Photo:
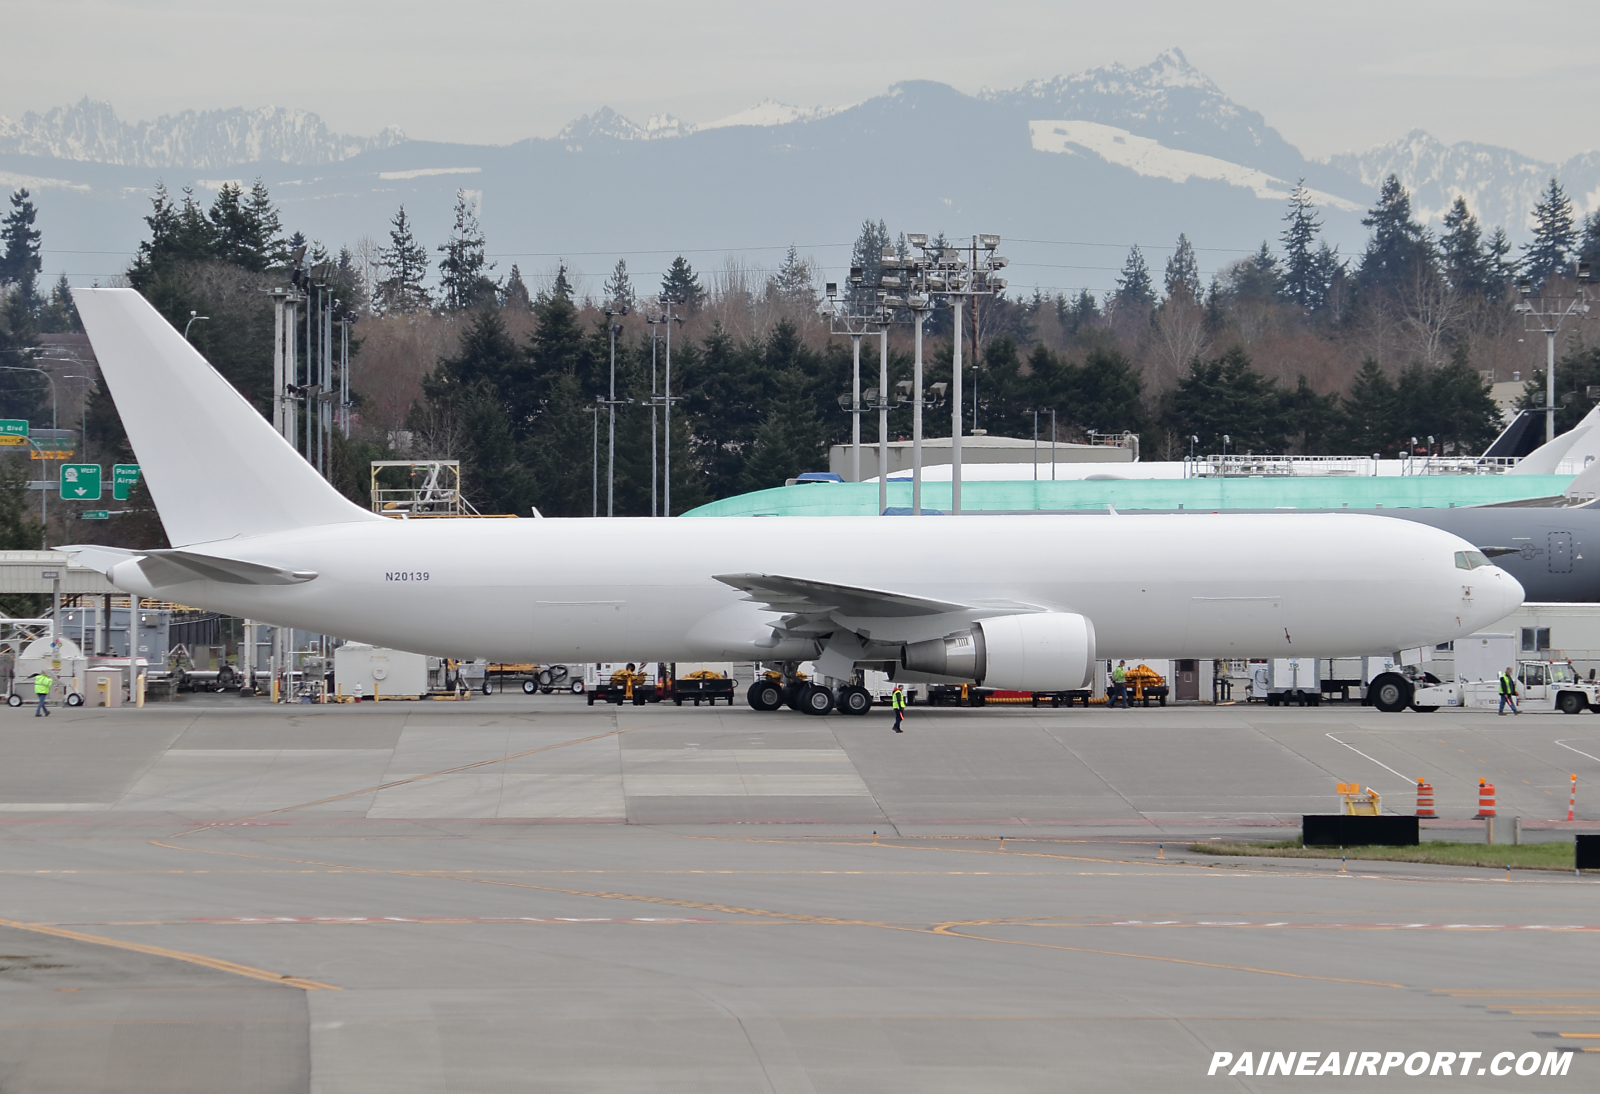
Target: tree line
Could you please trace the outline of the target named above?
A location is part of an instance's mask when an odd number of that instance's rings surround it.
[[[353,499],[365,503],[371,458],[460,458],[467,493],[481,511],[583,516],[593,508],[597,435],[601,507],[605,507],[607,411],[596,403],[611,390],[611,326],[622,328],[616,339],[617,512],[651,512],[650,403],[664,445],[665,327],[661,298],[672,298],[672,495],[674,512],[826,466],[826,445],[849,439],[850,344],[828,333],[815,267],[793,248],[770,273],[730,263],[707,274],[679,255],[656,284],[637,290],[624,260],[616,262],[598,300],[579,294],[563,264],[532,288],[517,265],[500,275],[467,194],[457,193],[452,230],[432,249],[417,239],[407,210],[397,209],[384,243],[330,248],[287,229],[265,185],[221,187],[211,204],[158,187],[127,279],[178,327],[200,313],[190,339],[244,394],[268,412],[272,289],[296,266],[315,266],[348,311],[361,317],[354,340],[360,425],[349,444],[337,438],[330,477]],[[1405,188],[1390,176],[1364,220],[1371,234],[1361,254],[1348,259],[1326,244],[1312,196],[1302,185],[1290,197],[1277,250],[1267,243],[1203,281],[1195,244],[1181,235],[1159,279],[1138,248],[1131,249],[1114,289],[1103,301],[1087,290],[985,300],[968,354],[969,427],[1025,438],[1053,409],[1060,440],[1132,430],[1143,434],[1146,459],[1216,451],[1226,434],[1231,451],[1397,453],[1430,436],[1437,451],[1479,452],[1499,427],[1485,377],[1515,360],[1515,279],[1530,278],[1533,293],[1562,290],[1572,265],[1600,252],[1600,214],[1579,219],[1554,179],[1534,210],[1534,239],[1515,255],[1502,230],[1485,231],[1459,199],[1436,237],[1415,220]],[[47,297],[37,289],[39,244],[31,198],[19,191],[5,222],[0,335],[12,351],[75,321],[64,279]],[[1564,422],[1587,411],[1587,387],[1600,380],[1596,351],[1568,344],[1560,367]],[[90,445],[110,459],[129,458],[114,406],[101,395],[90,404]],[[904,237],[869,219],[856,240],[854,262],[872,273],[884,252],[907,254]],[[926,382],[949,381],[952,356],[948,312],[936,313],[927,328]],[[0,414],[32,416],[42,382],[11,372],[0,378]],[[909,338],[890,333],[890,384],[912,377]],[[876,385],[876,338],[866,339],[862,386]],[[928,436],[948,435],[949,414],[926,415]],[[1541,375],[1529,367],[1527,403],[1543,403]],[[891,413],[891,434],[909,434],[909,410]],[[863,439],[876,441],[876,414],[866,415]]]

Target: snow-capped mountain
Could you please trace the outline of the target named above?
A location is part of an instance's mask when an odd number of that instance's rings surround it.
[[[1600,208],[1600,152],[1588,152],[1558,164],[1535,160],[1508,149],[1469,142],[1447,145],[1419,128],[1397,140],[1360,153],[1346,153],[1329,157],[1328,163],[1376,189],[1391,172],[1411,191],[1414,215],[1424,223],[1436,227],[1457,196],[1463,196],[1486,230],[1502,225],[1514,239],[1527,236],[1531,211],[1552,177],[1558,180],[1579,214]]]
[[[433,245],[447,236],[457,188],[470,185],[496,256],[528,256],[527,270],[548,255],[622,255],[643,279],[662,255],[719,248],[757,264],[798,240],[829,274],[847,269],[851,242],[864,219],[883,220],[895,231],[1005,236],[1014,287],[1105,292],[1134,242],[1156,269],[1181,231],[1202,251],[1206,275],[1280,237],[1287,195],[1302,178],[1311,192],[1329,244],[1356,255],[1367,238],[1359,220],[1392,170],[1413,190],[1417,214],[1436,224],[1457,193],[1464,193],[1487,230],[1502,223],[1516,244],[1529,239],[1528,212],[1554,172],[1582,213],[1600,208],[1600,152],[1555,165],[1482,145],[1445,146],[1422,132],[1364,153],[1309,161],[1257,112],[1239,104],[1174,48],[1141,67],[1116,66],[969,95],[942,83],[912,80],[850,106],[803,108],[769,100],[710,122],[692,123],[662,112],[640,123],[604,106],[569,123],[558,135],[495,146],[409,141],[396,129],[369,138],[335,134],[314,114],[275,108],[189,112],[148,122],[123,123],[106,104],[88,102],[0,124],[0,191],[25,186],[37,195],[48,275],[64,270],[82,280],[114,275],[119,260],[81,256],[136,250],[153,186],[192,187],[203,202],[224,180],[261,178],[281,207],[285,226],[332,246],[383,237],[402,203],[421,239]]]
[[[737,126],[773,127],[823,118],[838,112],[838,108],[824,107],[802,108],[767,99],[750,108],[708,123],[690,123],[669,114],[652,115],[642,126],[605,105],[593,114],[585,115],[569,123],[558,133],[556,140],[570,144],[596,138],[620,140],[644,140],[683,137],[697,132]]]
[[[1149,64],[1135,69],[1115,64],[1068,76],[1029,81],[1012,90],[983,90],[980,98],[1026,112],[1034,119],[1067,119],[1111,126],[1160,142],[1164,146],[1282,174],[1304,169],[1304,157],[1269,126],[1261,114],[1235,104],[1213,81],[1187,61],[1181,49],[1167,49]]]
[[[250,110],[238,108],[166,115],[152,122],[127,122],[118,118],[111,104],[88,99],[41,114],[28,112],[17,122],[0,115],[0,152],[136,167],[213,169],[244,163],[271,162],[311,165],[339,162],[370,150],[392,146],[407,140],[399,129],[391,127],[370,138],[333,133],[318,115],[305,111],[271,106]]]

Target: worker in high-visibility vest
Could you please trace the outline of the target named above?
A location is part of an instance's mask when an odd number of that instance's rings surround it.
[[[36,717],[43,716],[48,717],[51,713],[47,704],[47,698],[54,681],[46,672],[37,672],[34,677],[34,687],[37,698]]]
[[[892,724],[892,730],[896,733],[902,733],[901,724],[904,718],[904,711],[906,707],[906,696],[903,688],[897,685],[894,689],[891,696],[891,704],[894,714],[894,720]]]
[[[1517,690],[1516,681],[1511,668],[1507,667],[1499,677],[1499,707],[1498,714],[1504,716],[1508,704],[1511,708],[1513,715],[1520,714],[1516,702]]]
[[[1121,660],[1112,671],[1111,676],[1113,687],[1113,695],[1110,706],[1116,706],[1119,701],[1125,709],[1129,706],[1127,697],[1126,678],[1126,667],[1125,660]]]

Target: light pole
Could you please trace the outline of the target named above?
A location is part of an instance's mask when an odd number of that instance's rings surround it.
[[[94,392],[96,385],[94,377],[77,374],[64,374],[61,378],[73,378],[85,380],[89,382],[80,400],[80,436],[79,440],[84,455],[87,456],[86,423],[87,397]]]
[[[850,294],[844,303],[839,298],[837,283],[827,283],[825,287],[830,323],[830,333],[847,333],[852,340],[852,384],[850,394],[839,396],[839,405],[852,417],[851,466],[851,482],[861,481],[861,415],[869,408],[863,403],[861,385],[861,341],[873,326],[886,327],[881,304],[863,308],[860,303],[861,287],[864,280],[863,266],[852,266],[849,273]],[[880,376],[879,395],[880,400],[886,387],[886,379]],[[880,451],[880,476],[886,473]],[[886,414],[886,409],[880,406],[880,415]]]
[[[190,317],[185,326],[184,335],[185,340],[189,341],[190,329],[196,321],[209,321],[211,317],[198,315],[197,311],[191,310]]]
[[[1513,309],[1524,314],[1525,330],[1538,330],[1545,334],[1547,343],[1546,380],[1547,396],[1546,409],[1546,443],[1554,439],[1556,403],[1555,392],[1555,339],[1561,328],[1564,320],[1570,317],[1576,320],[1586,317],[1589,311],[1588,286],[1592,276],[1590,263],[1580,262],[1575,265],[1574,271],[1578,284],[1572,300],[1565,303],[1558,294],[1551,302],[1546,303],[1542,293],[1537,303],[1532,302],[1533,283],[1530,277],[1518,279],[1517,287],[1522,299]]]
[[[660,340],[656,329],[657,325],[666,321],[663,315],[646,315],[645,320],[649,326],[652,344],[650,409],[651,413],[651,517],[657,516],[659,511],[659,476],[657,422],[659,405],[657,391],[657,349]]]
[[[673,400],[671,385],[671,346],[672,324],[675,317],[680,326],[683,321],[682,316],[674,317],[672,311],[673,304],[686,304],[686,294],[662,292],[659,299],[666,309],[666,320],[667,326],[665,351],[663,473],[663,516],[672,516],[671,499],[671,407]]]
[[[974,300],[974,368],[978,363],[977,301],[978,296],[998,294],[1007,284],[997,275],[1009,262],[995,253],[1000,241],[999,235],[987,234],[973,236],[969,250],[970,262],[959,249],[930,244],[925,233],[906,236],[912,246],[923,252],[923,260],[911,264],[907,280],[918,294],[946,297],[954,308],[951,425],[952,514],[961,513],[963,406],[963,380],[964,306],[968,296]],[[914,495],[918,495],[919,474],[914,473]]]
[[[621,325],[609,322],[614,317],[625,316],[628,311],[626,305],[618,305],[615,309],[607,308],[604,313],[608,320],[610,338],[610,376],[608,405],[610,410],[609,416],[608,453],[608,517],[614,516],[615,429],[615,410],[618,403],[615,390],[616,338],[622,331]]]
[[[589,409],[593,419],[593,451],[592,474],[592,517],[598,518],[598,419],[603,403],[597,400],[597,404]]]

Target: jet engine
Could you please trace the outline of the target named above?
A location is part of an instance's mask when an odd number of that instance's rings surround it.
[[[1095,634],[1092,622],[1082,615],[1065,613],[1039,613],[996,617],[979,621],[968,628],[938,639],[906,644],[902,650],[902,664],[909,672],[971,680],[993,689],[1023,691],[1068,691],[1088,687],[1095,659]]]

